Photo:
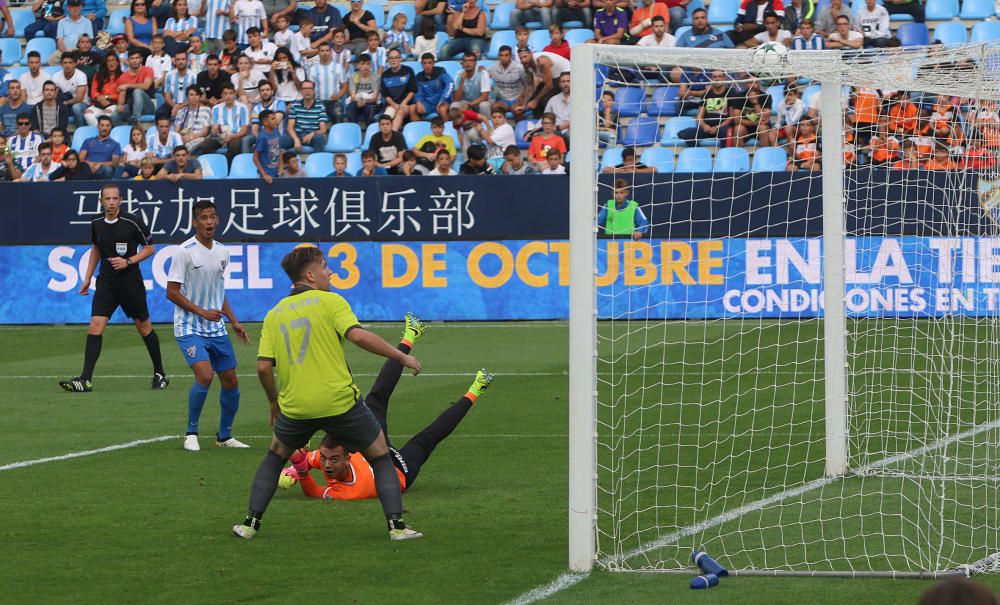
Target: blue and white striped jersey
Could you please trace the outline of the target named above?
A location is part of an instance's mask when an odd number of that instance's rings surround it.
[[[197,31],[199,26],[197,17],[190,16],[187,18],[178,20],[172,17],[167,20],[163,30],[167,31],[183,32],[193,28]]]
[[[61,167],[61,164],[57,162],[51,162],[47,170],[43,167],[41,163],[34,163],[25,170],[22,175],[22,180],[26,182],[46,182],[50,180],[49,176],[57,169]]]
[[[32,131],[25,137],[16,135],[8,139],[8,146],[12,153],[14,159],[22,171],[32,165],[37,154],[37,148],[45,140],[38,132]]]
[[[171,129],[168,134],[166,142],[161,142],[159,134],[156,128],[148,128],[146,136],[146,141],[147,147],[155,158],[164,160],[171,159],[174,147],[184,144],[181,135],[177,132]]]
[[[254,27],[261,28],[262,22],[267,18],[263,4],[260,0],[234,0],[233,9],[235,19],[231,26],[237,35],[237,43],[245,45],[250,43],[246,33],[249,28]]]
[[[340,90],[342,85],[348,82],[340,65],[331,61],[331,63],[324,65],[320,63],[313,64],[308,71],[308,79],[314,82],[316,91],[316,99],[323,101],[330,101]]]
[[[232,107],[227,107],[225,103],[220,103],[212,108],[212,124],[221,126],[222,133],[226,135],[234,133],[244,126],[249,124],[249,112],[245,105],[239,102],[235,102]]]
[[[794,50],[822,50],[826,49],[825,37],[815,34],[808,40],[801,36],[796,36],[791,39],[791,48]]]
[[[205,31],[205,39],[214,39],[221,40],[223,33],[231,27],[229,15],[231,5],[230,0],[206,0]],[[216,13],[220,11],[225,13],[221,15]]]
[[[222,309],[225,298],[225,273],[230,257],[228,247],[213,240],[211,249],[207,248],[194,237],[181,244],[173,255],[167,281],[181,284],[180,293],[196,305],[204,309]],[[228,335],[223,319],[213,322],[176,306],[174,313],[174,337],[193,335],[212,337]]]
[[[163,92],[171,94],[173,102],[177,104],[183,103],[187,101],[186,93],[187,87],[196,85],[197,81],[197,76],[189,67],[182,76],[176,69],[171,70],[165,77],[163,87]]]

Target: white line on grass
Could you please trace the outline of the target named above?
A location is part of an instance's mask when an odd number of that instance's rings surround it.
[[[568,376],[568,372],[564,371],[550,372],[504,372],[498,371],[493,374],[499,377],[507,376],[524,377],[545,377]],[[0,379],[9,380],[28,380],[41,379],[45,380],[65,378],[66,374],[61,375],[0,375]],[[422,372],[419,377],[429,377],[433,378],[444,377],[474,377],[474,372]],[[95,380],[106,379],[122,379],[149,378],[149,374],[121,374],[105,375],[97,375]],[[376,377],[378,373],[362,373],[354,372],[354,377]],[[245,378],[256,377],[258,374],[242,373],[238,377]],[[404,372],[403,377],[413,377],[408,372]]]
[[[587,578],[590,574],[582,573],[572,573],[568,572],[561,575],[555,580],[548,584],[540,586],[506,603],[505,605],[528,605],[540,601],[549,597],[556,593],[568,588]]]
[[[457,328],[461,329],[474,328],[497,329],[524,328],[566,328],[569,323],[565,320],[546,320],[511,322],[437,322],[432,320],[426,323],[436,330],[440,328]],[[78,331],[86,328],[88,324],[64,324],[62,325],[0,325],[0,331],[65,330]],[[398,327],[400,322],[364,322],[365,327],[382,328]],[[111,324],[111,326],[131,327],[131,324]],[[260,322],[247,322],[243,325],[255,324]]]
[[[69,453],[57,456],[36,459],[16,462],[0,466],[0,471],[13,470],[50,462],[79,458],[104,453],[131,448],[146,444],[164,441],[180,437],[173,435],[163,435],[157,437],[132,441],[108,446],[101,448]]]

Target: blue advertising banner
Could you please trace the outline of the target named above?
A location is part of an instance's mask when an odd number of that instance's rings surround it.
[[[431,320],[565,319],[568,315],[569,243],[563,240],[515,240],[500,242],[340,242],[321,245],[333,272],[332,287],[347,298],[362,320],[394,320],[411,310]],[[601,318],[671,319],[732,318],[809,318],[822,314],[822,241],[818,238],[631,240],[601,240],[598,247],[598,305]],[[848,314],[855,316],[919,317],[996,314],[1000,292],[1000,237],[893,237],[851,238],[846,241]],[[83,323],[89,319],[90,298],[77,294],[90,251],[88,246],[0,246],[0,276],[8,291],[0,303],[0,320],[4,323]],[[290,283],[279,268],[280,259],[296,245],[291,243],[230,244],[231,261],[226,270],[227,295],[239,318],[249,321],[261,320],[272,305],[289,291]],[[176,245],[160,246],[152,259],[143,264],[152,318],[158,322],[172,321],[173,306],[165,299],[166,276]]]

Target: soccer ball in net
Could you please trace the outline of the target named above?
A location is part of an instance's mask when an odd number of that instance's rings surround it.
[[[752,61],[755,72],[761,75],[770,76],[774,77],[780,75],[785,69],[788,63],[788,49],[785,45],[775,42],[767,42],[757,47],[754,51]]]

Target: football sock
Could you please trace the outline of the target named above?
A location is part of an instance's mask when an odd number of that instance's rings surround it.
[[[257,470],[252,486],[248,511],[248,520],[253,519],[259,521],[265,511],[277,488],[277,482],[286,460],[274,452],[269,450],[262,461]],[[256,526],[246,523],[252,527]]]
[[[159,340],[156,332],[153,329],[150,333],[142,337],[153,365],[154,372],[165,376],[162,361]]]
[[[187,433],[197,433],[200,415],[204,406],[209,390],[209,386],[202,385],[196,381],[194,381],[189,391],[188,408],[188,424]]]
[[[84,366],[80,378],[85,381],[91,381],[96,364],[101,352],[103,335],[94,335],[88,334],[86,340]]]
[[[376,488],[383,510],[387,519],[401,519],[403,512],[403,504],[398,475],[389,452],[379,457],[369,461],[373,471]],[[272,482],[272,493],[276,486],[277,476]]]
[[[227,441],[231,436],[231,431],[235,416],[239,408],[240,392],[239,387],[231,390],[223,388],[220,394],[220,426],[218,436],[218,441]]]

